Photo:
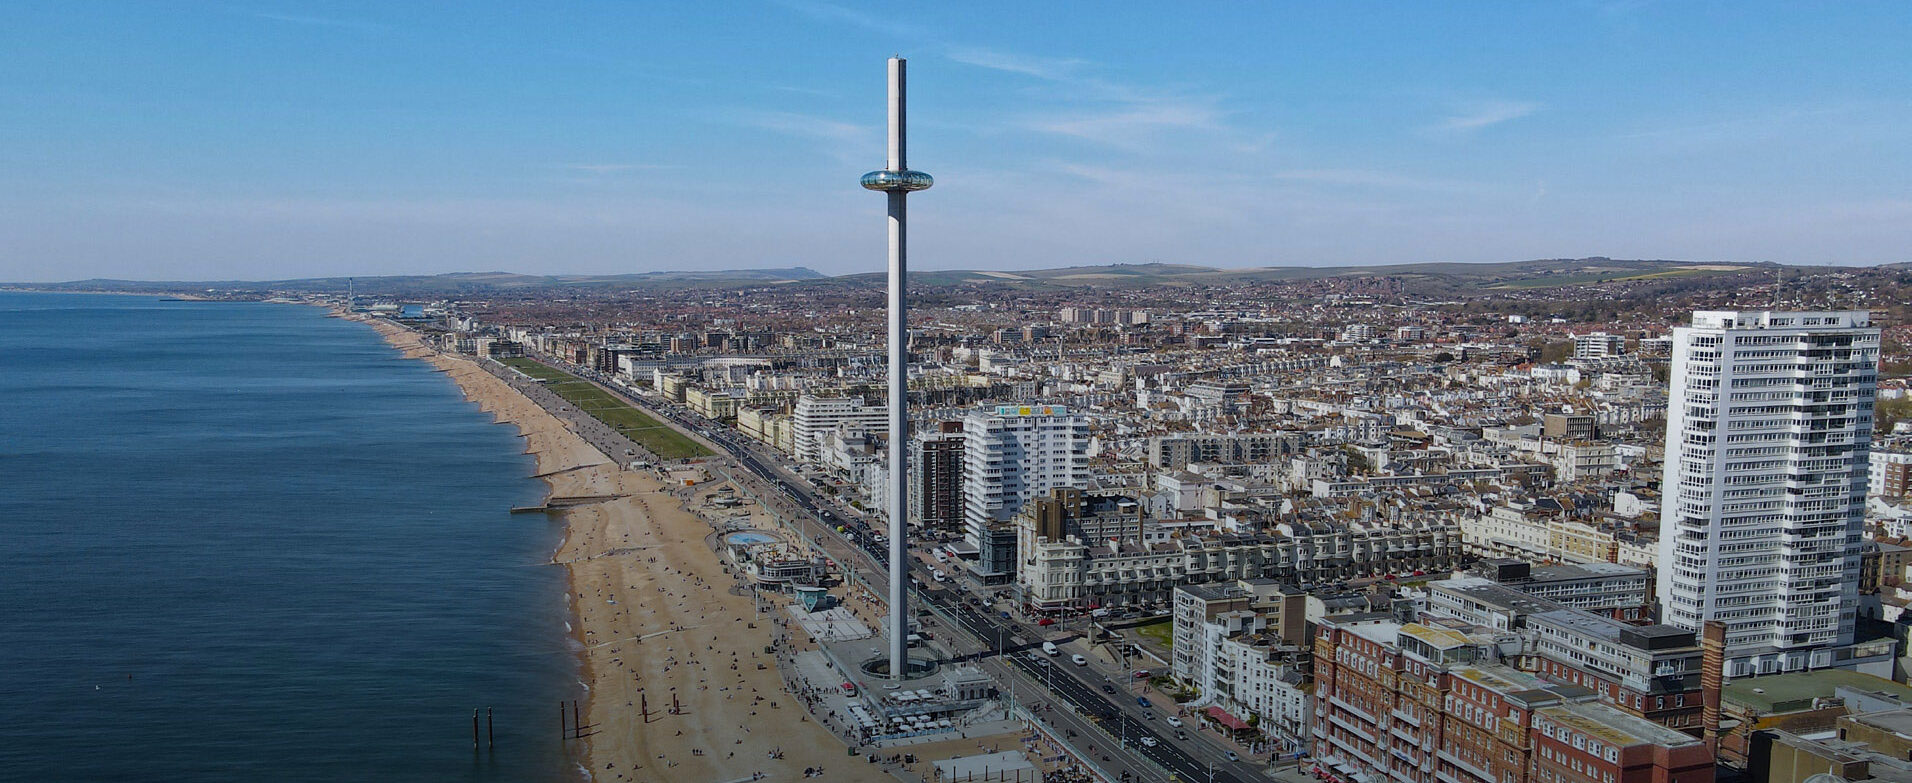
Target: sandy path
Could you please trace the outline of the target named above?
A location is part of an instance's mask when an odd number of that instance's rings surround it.
[[[440,355],[423,345],[416,333],[377,320],[369,323],[410,358],[424,359],[449,375],[480,408],[519,428],[554,496],[617,495],[617,499],[566,510],[567,537],[553,557],[569,570],[576,633],[583,646],[584,679],[589,685],[584,763],[597,781],[732,781],[763,773],[765,780],[801,779],[805,768],[822,767],[828,780],[892,780],[857,757],[847,756],[841,741],[813,722],[784,690],[773,656],[763,652],[773,635],[770,619],[781,612],[768,605],[760,623],[749,594],[733,594],[734,583],[707,542],[711,527],[684,507],[686,489],[668,486],[650,473],[625,471],[536,404],[467,359]],[[683,710],[670,715],[674,695]],[[648,699],[649,718],[639,711]],[[696,487],[701,495],[715,484]]]

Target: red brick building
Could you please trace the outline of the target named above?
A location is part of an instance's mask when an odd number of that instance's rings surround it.
[[[1549,682],[1500,662],[1520,649],[1517,637],[1455,621],[1400,624],[1378,616],[1322,620],[1315,641],[1314,773],[1330,783],[1711,783],[1714,760],[1700,740],[1604,704],[1586,687]]]

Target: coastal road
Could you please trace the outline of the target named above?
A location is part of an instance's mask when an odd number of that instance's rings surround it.
[[[1018,693],[1031,693],[1046,704],[1041,716],[1060,732],[1075,732],[1071,741],[1080,747],[1095,746],[1097,758],[1142,780],[1163,780],[1171,772],[1181,780],[1232,783],[1260,778],[1251,764],[1226,761],[1223,751],[1187,732],[1190,740],[1175,741],[1173,728],[1166,725],[1161,705],[1142,706],[1124,684],[1086,667],[1069,666],[1066,658],[1050,658],[1039,651],[1045,629],[1002,619],[970,605],[953,589],[919,589],[914,592],[969,634],[971,643],[957,648],[957,658],[974,660],[1006,684],[1013,678],[1022,685]],[[817,523],[812,538],[840,563],[857,563],[871,584],[886,584],[885,551],[873,541],[874,532],[863,522],[829,510],[837,504],[815,495],[806,480],[785,468],[775,455],[758,454],[754,444],[684,409],[641,399],[594,372],[554,362],[727,453],[738,465],[781,493],[798,524]],[[842,537],[826,524],[825,512],[840,519],[849,532]],[[913,557],[911,573],[927,586],[928,569]],[[1126,757],[1131,753],[1141,757],[1140,764]],[[1022,644],[1007,643],[1020,637]],[[1093,741],[1100,734],[1106,742]]]
[[[1050,657],[1041,652],[1040,641],[1016,641],[1041,638],[1024,635],[1024,630],[962,603],[952,606],[938,604],[976,639],[992,646],[979,660],[1000,666],[1049,703],[1042,715],[1061,731],[1075,731],[1082,742],[1096,745],[1098,760],[1107,746],[1088,738],[1099,734],[1147,760],[1148,766],[1128,765],[1145,780],[1163,779],[1165,770],[1185,781],[1244,781],[1259,777],[1250,765],[1223,760],[1218,751],[1211,759],[1198,758],[1172,739],[1174,729],[1166,725],[1161,705],[1142,706],[1122,683],[1070,663],[1066,657]],[[998,657],[992,645],[1001,645],[1002,654]]]

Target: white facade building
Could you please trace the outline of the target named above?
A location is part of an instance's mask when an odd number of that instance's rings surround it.
[[[1868,486],[1868,494],[1875,497],[1890,498],[1900,498],[1908,496],[1908,489],[1912,489],[1912,452],[1882,450],[1871,453]]]
[[[964,420],[963,433],[966,440],[964,472],[965,529],[967,541],[981,549],[984,539],[983,531],[989,524],[1009,521],[1029,500],[1054,488],[1086,488],[1090,478],[1088,449],[1090,440],[1087,419],[1060,406],[994,406],[970,413]]]
[[[1675,328],[1666,441],[1658,588],[1665,623],[1697,631],[1709,619],[1726,623],[1727,677],[1828,667],[1841,662],[1836,650],[1854,642],[1860,548],[1880,335],[1865,311],[1805,312],[1695,311],[1690,327]]]
[[[1625,351],[1625,340],[1623,336],[1600,332],[1573,336],[1574,350],[1573,358],[1577,360],[1591,360],[1624,355]]]
[[[862,398],[850,397],[828,397],[806,394],[798,397],[794,412],[794,455],[798,460],[813,464],[821,463],[824,433],[836,431],[839,425],[847,424],[874,433],[887,433],[887,408],[881,405],[866,405]]]

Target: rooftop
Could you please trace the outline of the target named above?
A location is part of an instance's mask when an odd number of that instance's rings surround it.
[[[1600,577],[1636,576],[1644,578],[1647,573],[1645,569],[1616,563],[1599,562],[1580,564],[1567,564],[1535,566],[1530,571],[1531,580],[1537,582],[1562,581]]]
[[[1561,609],[1536,613],[1529,618],[1529,623],[1541,623],[1561,628],[1612,644],[1653,650],[1687,648],[1697,646],[1693,632],[1677,627],[1665,625],[1636,626],[1605,616],[1572,609]],[[1637,645],[1636,640],[1648,644],[1643,648]]]
[[[1883,692],[1902,700],[1912,700],[1912,687],[1874,676],[1844,669],[1828,669],[1815,671],[1763,676],[1732,681],[1722,687],[1722,701],[1762,713],[1789,712],[1809,709],[1814,698],[1834,697],[1836,689],[1842,686],[1873,692]]]
[[[1858,723],[1894,733],[1907,738],[1912,738],[1912,710],[1901,708],[1867,713],[1851,716],[1851,720]]]
[[[1530,706],[1553,701],[1579,699],[1593,695],[1592,691],[1579,686],[1552,683],[1508,666],[1496,664],[1462,669],[1456,672],[1457,676],[1499,693],[1505,698]]]
[[[1653,745],[1675,747],[1697,744],[1703,741],[1689,735],[1623,712],[1607,705],[1589,702],[1582,702],[1546,707],[1536,711],[1549,720],[1621,748],[1642,745]]]
[[[1545,612],[1568,607],[1553,600],[1537,597],[1523,591],[1480,577],[1457,577],[1428,583],[1429,589],[1441,589],[1460,594],[1499,609],[1509,609],[1529,613]]]
[[[1471,641],[1467,635],[1457,630],[1432,627],[1416,623],[1401,626],[1399,635],[1412,637],[1424,642],[1437,649],[1445,650],[1469,645]]]
[[[1397,645],[1399,634],[1403,628],[1402,624],[1388,620],[1362,620],[1342,625],[1343,629],[1369,641],[1384,645]]]

